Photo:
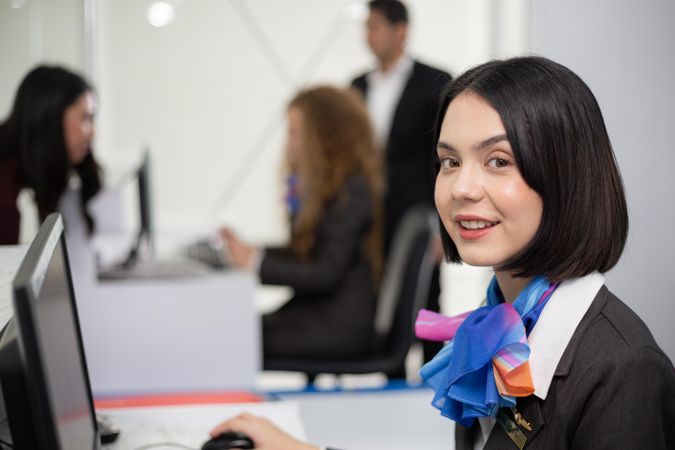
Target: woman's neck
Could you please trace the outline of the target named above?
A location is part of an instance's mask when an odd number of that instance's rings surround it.
[[[513,303],[513,302],[524,288],[529,284],[533,277],[522,278],[513,276],[512,273],[506,272],[496,272],[495,275],[500,289],[504,297],[505,303]]]

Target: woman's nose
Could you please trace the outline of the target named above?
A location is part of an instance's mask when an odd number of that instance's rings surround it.
[[[481,193],[481,178],[480,171],[472,165],[464,165],[459,170],[452,186],[451,195],[452,199],[456,201],[472,200],[475,201],[480,199]]]

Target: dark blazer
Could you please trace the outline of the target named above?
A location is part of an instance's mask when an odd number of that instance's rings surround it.
[[[373,275],[362,250],[364,241],[372,225],[373,199],[365,179],[360,176],[351,176],[346,182],[335,199],[328,205],[316,231],[317,235],[310,262],[301,262],[287,250],[268,249],[261,263],[260,274],[262,283],[291,286],[295,292],[294,297],[278,311],[263,317],[263,357],[329,357],[352,356],[365,350],[370,341],[372,331],[376,293]]]
[[[424,204],[433,206],[434,178],[432,168],[432,164],[435,153],[433,138],[433,129],[442,91],[452,78],[449,74],[415,60],[411,74],[404,88],[394,114],[385,153],[385,166],[388,189],[385,199],[385,249],[389,248],[392,236],[405,211],[415,205]],[[367,96],[368,90],[367,74],[363,74],[352,81],[352,86]]]
[[[532,432],[523,430],[528,438],[525,449],[559,450],[566,449],[637,449],[675,449],[675,370],[672,363],[657,345],[647,327],[635,313],[603,286],[573,335],[558,365],[545,402],[534,396],[519,399],[517,408],[532,426]],[[517,448],[499,424],[495,424],[484,449],[489,450]],[[457,424],[455,434],[457,450],[473,450],[474,436],[479,431],[477,421],[471,430]]]
[[[20,178],[18,161],[15,159],[8,159],[10,160],[0,161],[0,245],[18,245],[20,228],[20,213],[16,204],[18,196],[22,188],[22,184]]]

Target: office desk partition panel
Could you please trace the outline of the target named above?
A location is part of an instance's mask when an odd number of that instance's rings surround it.
[[[69,193],[62,201],[61,205],[66,223],[66,238],[85,351],[93,393],[97,396],[206,391],[251,388],[261,364],[261,346],[259,316],[255,310],[254,291],[257,282],[252,274],[233,270],[208,275],[171,279],[134,279],[98,282],[96,259],[79,213],[76,197]]]
[[[81,318],[83,339],[94,396],[142,393],[181,392],[251,388],[260,365],[260,326],[253,302],[254,278],[238,271],[219,275],[192,279],[98,283],[91,290],[91,295],[78,295],[78,307]]]

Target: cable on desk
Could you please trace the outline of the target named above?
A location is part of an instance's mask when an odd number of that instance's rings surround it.
[[[170,447],[177,448],[185,450],[198,450],[196,448],[177,443],[169,442],[158,442],[156,443],[146,444],[140,447],[138,447],[134,450],[146,450],[155,448]]]

